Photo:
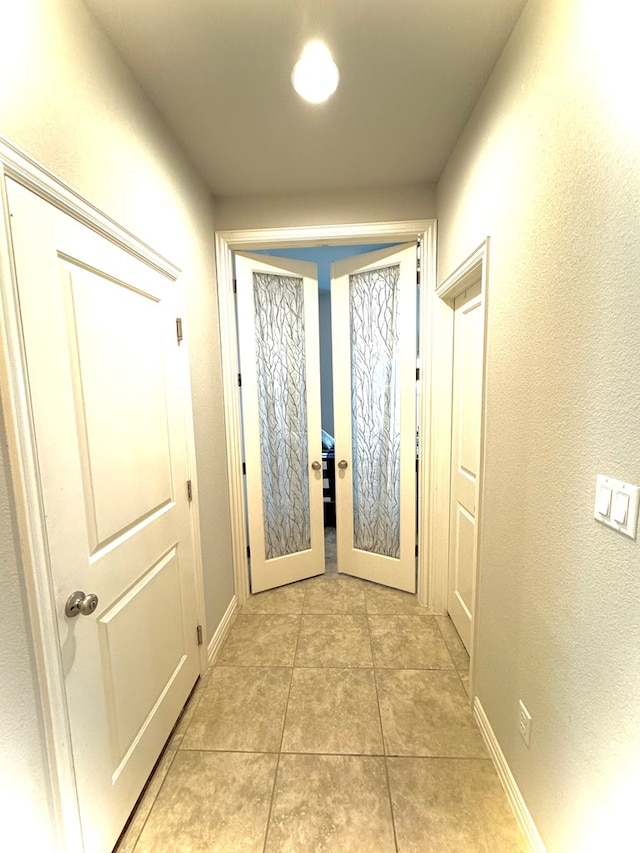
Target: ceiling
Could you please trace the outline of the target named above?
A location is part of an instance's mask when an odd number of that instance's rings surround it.
[[[216,196],[371,188],[435,182],[527,0],[85,0],[154,104]],[[302,101],[290,85],[290,74],[305,42],[313,37],[324,39],[342,73],[337,93],[325,104],[313,105]]]

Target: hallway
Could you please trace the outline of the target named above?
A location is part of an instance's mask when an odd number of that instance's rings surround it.
[[[215,663],[198,684],[118,847],[116,853],[160,853],[164,851],[259,851],[387,853],[410,851],[522,853],[527,850],[468,705],[468,657],[448,617],[425,615],[414,596],[336,574],[328,551],[327,575],[251,597],[241,610]]]

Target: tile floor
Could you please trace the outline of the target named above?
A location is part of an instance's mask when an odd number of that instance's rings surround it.
[[[415,597],[335,573],[331,539],[327,540],[327,575],[251,597],[240,611],[214,665],[198,683],[117,849],[117,853],[157,853],[178,851],[328,853],[453,852],[524,853],[528,848],[518,829],[471,712],[468,697],[468,657],[448,617],[427,616]]]

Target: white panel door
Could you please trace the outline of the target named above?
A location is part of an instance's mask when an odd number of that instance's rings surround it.
[[[456,298],[454,305],[454,341],[450,526],[448,609],[452,620],[466,647],[470,651],[475,601],[475,583],[477,556],[476,516],[478,501],[478,476],[480,455],[484,319],[484,312],[480,280]]]
[[[110,852],[198,676],[197,623],[191,518],[186,489],[187,472],[185,418],[182,390],[185,374],[184,355],[177,346],[175,327],[177,284],[19,185],[7,181],[12,236],[52,581],[58,613],[58,642],[66,680],[65,687],[85,851]],[[98,596],[95,611],[71,617],[64,612],[67,598],[76,590]]]
[[[416,289],[416,243],[342,260],[333,266],[331,286],[336,480],[337,570],[412,593],[416,588]]]
[[[321,433],[317,268],[315,264],[236,252],[237,305],[242,386],[242,402],[251,575],[251,589],[253,593],[324,573],[323,485]]]

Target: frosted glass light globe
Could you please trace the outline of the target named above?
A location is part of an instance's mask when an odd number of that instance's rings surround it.
[[[320,103],[328,99],[336,90],[339,80],[339,71],[326,46],[321,41],[312,41],[306,45],[299,60],[294,67],[291,78],[294,89],[304,99],[311,103]]]

